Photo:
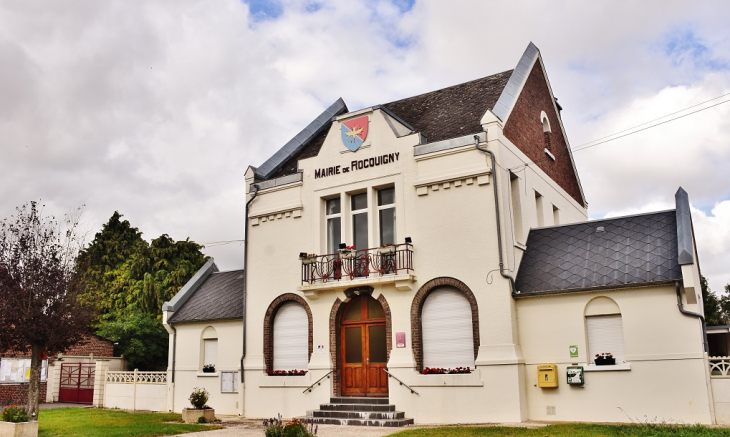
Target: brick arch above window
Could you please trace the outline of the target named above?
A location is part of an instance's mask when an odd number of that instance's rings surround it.
[[[308,321],[308,361],[313,353],[313,321],[311,309],[305,300],[301,296],[291,293],[287,293],[279,296],[271,302],[265,313],[264,322],[264,358],[267,371],[273,370],[274,355],[273,342],[273,333],[275,316],[280,307],[287,302],[295,302],[301,305],[304,309],[307,315]]]
[[[476,298],[468,286],[462,282],[454,278],[448,277],[439,277],[426,282],[418,291],[413,299],[411,309],[411,321],[413,354],[416,362],[416,367],[419,372],[423,370],[423,346],[421,316],[423,305],[426,299],[430,293],[442,287],[452,287],[462,292],[470,304],[472,316],[472,324],[474,347],[474,356],[476,360],[480,343],[478,309]]]

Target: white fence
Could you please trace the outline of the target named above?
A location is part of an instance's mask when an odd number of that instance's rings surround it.
[[[105,377],[104,408],[116,408],[132,410],[166,411],[167,381],[167,372],[140,372],[136,369],[132,372],[107,371]]]

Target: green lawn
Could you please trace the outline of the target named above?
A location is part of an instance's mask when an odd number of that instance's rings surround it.
[[[417,429],[404,431],[390,435],[401,437],[469,437],[496,436],[519,436],[536,437],[569,436],[573,437],[594,436],[674,436],[678,437],[693,436],[730,436],[730,429],[722,428],[710,428],[702,426],[667,426],[650,424],[634,425],[602,425],[580,424],[557,424],[539,428],[478,427],[446,427]]]
[[[39,414],[39,436],[45,437],[66,436],[160,436],[222,428],[219,426],[182,424],[181,415],[173,413],[158,413],[128,412],[120,410],[112,410],[85,408],[61,408],[55,409],[41,410]]]

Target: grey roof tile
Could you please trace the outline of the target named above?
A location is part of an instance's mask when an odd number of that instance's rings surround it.
[[[243,270],[212,273],[200,286],[179,310],[175,311],[169,321],[172,323],[219,320],[242,318],[242,300],[244,284],[243,279]]]
[[[681,270],[678,260],[676,211],[663,212],[579,223],[531,230],[527,242],[527,249],[522,259],[516,279],[516,287],[521,295],[535,295],[559,292],[582,291],[601,288],[619,288],[669,282],[681,280]],[[606,232],[597,232],[597,227],[603,227]]]

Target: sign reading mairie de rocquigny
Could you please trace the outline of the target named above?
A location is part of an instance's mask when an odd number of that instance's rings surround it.
[[[354,152],[357,151],[364,142],[367,136],[369,124],[368,116],[364,116],[356,118],[341,123],[341,135],[343,143],[349,150]]]

